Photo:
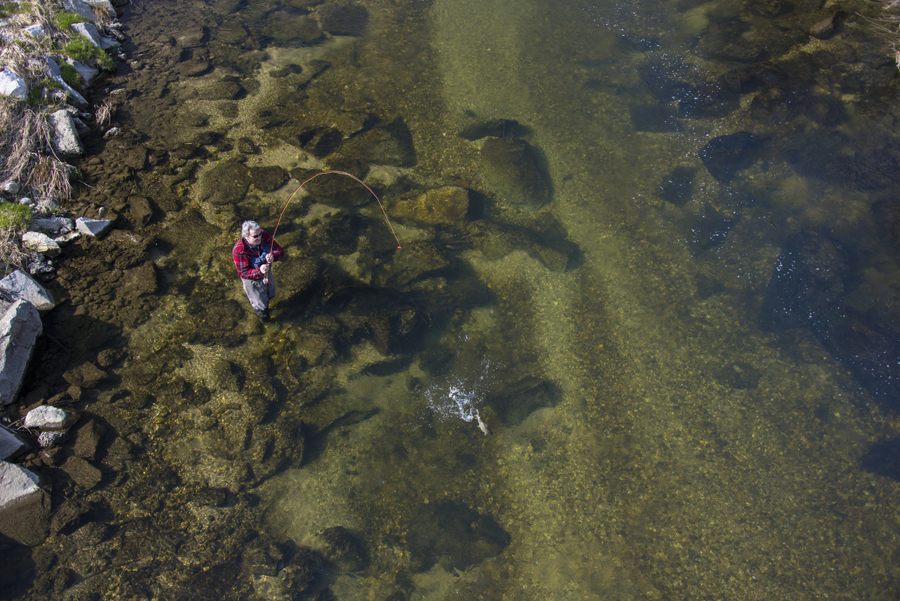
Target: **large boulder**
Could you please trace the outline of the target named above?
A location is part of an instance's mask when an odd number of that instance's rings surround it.
[[[51,114],[50,119],[53,130],[52,140],[55,151],[65,157],[69,157],[80,156],[84,154],[84,148],[82,144],[72,117],[70,113],[63,108]]]
[[[26,301],[39,311],[52,310],[56,305],[51,293],[38,282],[28,274],[21,270],[17,270],[0,280],[0,291],[13,300],[19,300]]]
[[[398,218],[407,218],[425,225],[461,225],[464,221],[469,208],[469,195],[467,189],[456,186],[445,186],[425,192],[417,198],[399,203],[392,208],[392,214]]]
[[[30,471],[5,461],[0,461],[0,534],[24,545],[33,546],[40,544],[46,537],[49,526],[50,504],[49,499],[41,489],[38,477]]]
[[[713,177],[726,184],[731,182],[737,171],[751,167],[757,160],[764,144],[760,139],[749,132],[744,131],[716,137],[700,150],[699,156]]]
[[[19,300],[14,303],[0,319],[0,403],[7,406],[15,401],[20,389],[36,342],[42,331],[42,324],[38,312],[30,302]]]

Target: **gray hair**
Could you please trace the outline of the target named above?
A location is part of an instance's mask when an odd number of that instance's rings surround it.
[[[260,230],[261,226],[257,222],[250,220],[243,222],[241,228],[241,233],[242,237],[246,237],[251,230]]]

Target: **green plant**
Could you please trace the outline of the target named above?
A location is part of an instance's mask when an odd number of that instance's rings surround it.
[[[115,63],[113,59],[101,49],[95,46],[85,38],[81,36],[76,36],[64,46],[63,51],[67,56],[87,64],[91,62],[91,59],[95,59],[101,68],[108,70],[115,70]]]
[[[32,87],[26,98],[26,102],[33,107],[37,107],[46,104],[45,98],[48,93],[54,90],[62,89],[62,85],[57,81],[50,79],[44,79],[38,84]]]
[[[32,220],[32,213],[30,208],[26,205],[11,203],[4,203],[0,205],[0,229],[7,229],[11,228],[24,229],[28,227]]]
[[[87,22],[88,20],[79,14],[66,12],[62,12],[57,15],[55,21],[56,27],[61,31],[68,31],[69,27],[73,24],[81,22]]]
[[[64,81],[69,85],[76,88],[81,87],[84,81],[82,75],[76,70],[74,66],[64,62],[65,63],[60,64],[60,70]]]
[[[5,2],[0,4],[0,18],[7,18],[16,14],[25,13],[30,11],[30,4],[28,3]]]

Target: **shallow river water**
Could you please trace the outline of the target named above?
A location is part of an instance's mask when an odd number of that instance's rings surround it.
[[[253,497],[253,529],[270,540],[315,548],[322,529],[344,526],[364,548],[359,561],[326,563],[306,597],[345,599],[890,599],[900,594],[898,508],[900,226],[896,70],[889,51],[848,3],[683,0],[679,2],[369,0],[360,4],[222,0],[218,2],[134,2],[123,19],[133,42],[131,68],[115,81],[128,95],[113,121],[149,147],[149,165],[109,195],[141,193],[157,206],[147,232],[159,241],[153,255],[162,290],[146,321],[124,329],[118,389],[147,398],[134,409],[144,453],[131,466],[133,482],[156,471],[178,481],[150,506],[139,498],[110,502],[123,533],[138,514],[150,520],[146,535],[176,542],[108,560],[111,571],[71,564],[73,592],[103,580],[122,597],[206,598],[249,595],[290,599],[281,567],[249,573],[240,541],[220,551],[221,568],[191,566],[191,526],[177,524],[166,504],[191,506],[190,521],[215,520],[205,504],[191,505],[197,487]],[[276,325],[261,325],[248,307],[228,254],[242,219],[256,219],[270,232],[302,173],[344,168],[339,156],[357,139],[387,123],[415,152],[382,166],[377,154],[348,168],[367,169],[405,248],[394,250],[378,206],[365,197],[344,207],[350,240],[320,233],[336,209],[313,192],[288,207],[277,235],[288,256],[277,269]],[[517,201],[516,186],[493,179],[487,150],[495,140],[525,140],[536,157],[528,170],[543,172],[544,194]],[[461,224],[424,228],[397,208],[425,190],[452,184],[469,189],[471,205]],[[367,313],[413,306],[420,324],[415,334],[383,343]],[[257,182],[223,201],[233,160],[246,169],[280,166],[292,179],[272,189]],[[425,276],[401,262],[415,240],[438,247],[447,263]],[[259,432],[295,427],[297,443],[272,467]],[[539,244],[508,243],[475,222],[502,224]],[[401,289],[378,283],[402,268],[419,274]],[[273,404],[264,419],[244,419],[255,397]],[[331,6],[347,21],[321,36]],[[178,582],[176,565],[212,576]],[[317,260],[324,266],[318,280],[303,270]],[[481,434],[475,409],[494,434]],[[347,273],[353,285],[332,283]]]

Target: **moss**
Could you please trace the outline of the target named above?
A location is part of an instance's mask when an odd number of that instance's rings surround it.
[[[56,27],[61,31],[68,31],[72,24],[83,22],[87,22],[88,20],[79,14],[66,12],[62,12],[57,15],[55,19]]]
[[[63,80],[69,85],[75,88],[81,87],[84,81],[84,80],[80,73],[71,65],[67,63],[60,64],[60,69]]]
[[[24,229],[28,227],[32,220],[32,213],[29,207],[25,205],[10,203],[4,203],[0,205],[0,229],[6,229],[11,228]]]
[[[62,85],[57,81],[50,79],[44,79],[30,90],[26,98],[26,102],[31,106],[36,107],[44,104],[45,95],[54,90],[62,89]]]
[[[63,47],[63,52],[68,56],[87,64],[91,63],[91,59],[95,59],[101,68],[108,70],[115,70],[115,63],[113,59],[101,49],[95,46],[85,38],[80,36],[77,36]]]

